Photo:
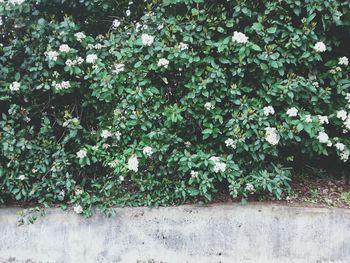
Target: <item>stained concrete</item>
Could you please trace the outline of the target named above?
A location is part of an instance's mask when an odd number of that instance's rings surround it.
[[[99,214],[89,219],[85,219],[72,212],[65,212],[58,209],[50,209],[45,217],[31,225],[17,226],[19,208],[0,208],[0,262],[109,262],[193,262],[197,263],[216,262],[262,262],[275,263],[301,262],[306,263],[339,262],[350,263],[350,210],[342,209],[312,208],[296,208],[272,205],[238,205],[226,204],[211,206],[185,206],[154,209],[146,208],[117,208],[117,217],[107,218]]]

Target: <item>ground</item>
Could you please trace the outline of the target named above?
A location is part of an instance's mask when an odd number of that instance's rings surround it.
[[[311,175],[312,174],[307,175],[303,174],[302,176],[294,176],[291,182],[292,190],[290,194],[284,196],[282,200],[277,200],[273,196],[267,195],[253,195],[248,197],[243,203],[260,201],[285,205],[294,206],[317,207],[329,207],[350,208],[350,186],[344,178],[333,177],[325,174]],[[211,203],[232,202],[242,202],[241,198],[232,200],[232,198],[227,195],[217,195]]]

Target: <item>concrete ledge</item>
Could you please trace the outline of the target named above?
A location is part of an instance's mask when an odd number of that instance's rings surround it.
[[[117,217],[109,219],[101,215],[96,215],[90,219],[85,219],[71,212],[64,212],[58,209],[49,210],[47,216],[32,225],[17,226],[19,209],[11,208],[0,209],[0,262],[128,262],[194,262],[198,263],[213,262],[283,262],[350,262],[350,210],[338,209],[288,207],[271,205],[249,205],[245,206],[228,204],[204,207],[196,206],[186,206],[155,209],[143,208],[117,208]]]

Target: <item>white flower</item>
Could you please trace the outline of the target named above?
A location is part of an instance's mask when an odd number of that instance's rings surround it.
[[[128,169],[132,171],[136,172],[138,171],[138,167],[139,163],[137,157],[134,155],[130,157],[128,161]]]
[[[121,132],[117,131],[115,134],[115,136],[118,142],[121,138],[121,134],[122,136]]]
[[[48,51],[47,53],[46,51],[46,56],[48,59],[49,60],[56,61],[59,55],[60,54],[56,51]]]
[[[348,66],[349,62],[348,58],[345,56],[341,57],[340,57],[338,61],[338,64],[341,65]]]
[[[81,64],[85,61],[84,60],[82,57],[77,57],[77,58],[74,62],[80,65]]]
[[[276,128],[267,127],[266,129],[265,127],[265,133],[266,131],[265,137],[266,141],[272,145],[277,145],[279,141],[278,135],[276,129]]]
[[[98,43],[93,47],[96,49],[100,49],[105,46],[99,43]]]
[[[340,159],[344,162],[345,162],[349,159],[350,151],[348,150],[344,150],[340,155]]]
[[[102,145],[102,146],[103,149],[107,149],[111,146],[109,144],[105,143]]]
[[[18,179],[22,181],[26,179],[26,178],[23,174],[19,176]]]
[[[67,89],[71,87],[71,86],[69,81],[63,81],[61,84],[62,89]]]
[[[61,52],[68,53],[70,51],[70,47],[66,44],[62,44],[59,48],[60,53]]]
[[[158,67],[165,66],[163,67],[167,68],[169,64],[169,60],[165,59],[166,58],[161,58],[158,62]]]
[[[247,183],[245,188],[246,190],[247,191],[252,193],[255,192],[254,184],[253,186],[251,183]]]
[[[319,115],[316,117],[318,117],[320,124],[328,124],[329,122],[328,117],[327,116],[323,116]]]
[[[110,168],[114,168],[119,164],[119,160],[116,159],[108,163],[108,165]]]
[[[189,48],[188,44],[181,42],[180,42],[178,46],[179,49],[182,50],[187,50]]]
[[[319,83],[316,81],[314,81],[313,83],[312,81],[312,85],[316,87],[319,87]]]
[[[232,39],[233,42],[242,43],[246,43],[248,42],[248,38],[245,34],[241,32],[235,31],[233,36]]]
[[[349,104],[350,104],[350,93],[347,93],[346,95],[346,99]]]
[[[273,107],[271,106],[267,106],[263,108],[264,115],[267,116],[271,114],[272,116],[275,112],[275,111]]]
[[[344,122],[344,125],[347,130],[350,130],[350,116],[349,114],[347,118]]]
[[[153,154],[153,149],[151,147],[147,146],[143,148],[143,154],[149,157]]]
[[[215,164],[213,169],[215,173],[224,172],[225,172],[226,168],[226,164],[222,162],[219,162],[215,163]]]
[[[347,112],[344,110],[339,110],[341,111],[337,111],[337,118],[338,118],[344,121],[345,120],[347,119]]]
[[[77,41],[81,42],[85,37],[86,39],[86,35],[82,32],[78,32],[73,35],[76,37]]]
[[[10,91],[19,91],[21,84],[19,82],[15,81],[11,83],[9,87]]]
[[[59,90],[66,89],[70,88],[71,86],[69,81],[64,81],[60,83],[56,83],[54,80],[53,85],[55,88],[55,89]]]
[[[65,63],[66,66],[70,67],[74,65],[75,64],[71,59],[67,59]]]
[[[119,180],[122,182],[126,179],[122,176],[119,176]]]
[[[77,152],[77,157],[81,159],[86,157],[87,155],[87,151],[84,149],[82,149]]]
[[[112,136],[112,133],[110,131],[106,130],[102,130],[101,135],[102,138],[107,139],[107,138]]]
[[[63,190],[61,190],[59,194],[60,195],[63,197],[65,196],[65,191]]]
[[[287,110],[287,114],[289,117],[293,117],[297,116],[298,112],[298,110],[294,107],[291,108]]]
[[[236,148],[236,145],[233,139],[229,138],[230,139],[225,140],[225,143],[226,147],[230,147],[234,149]]]
[[[210,160],[214,163],[214,167],[213,169],[215,173],[221,172],[225,172],[226,168],[226,164],[225,163],[220,161],[219,157],[212,156],[209,160]]]
[[[328,143],[329,141],[329,136],[324,132],[320,132],[317,137],[317,139],[318,139],[320,143]]]
[[[198,177],[199,173],[198,171],[194,171],[192,169],[190,173],[192,178],[193,176],[194,178]]]
[[[307,123],[311,123],[312,121],[312,116],[308,114],[308,115],[305,116],[305,120]]]
[[[129,10],[126,11],[126,16],[130,16],[131,15],[131,11]]]
[[[120,64],[114,64],[114,70],[113,68],[112,72],[117,75],[118,74],[121,72],[123,72],[125,69],[125,65],[122,63],[118,63]]]
[[[204,106],[207,110],[211,110],[214,109],[214,105],[210,102],[206,102]]]
[[[113,20],[112,25],[113,29],[117,29],[121,24],[121,23],[118,19],[114,19],[116,20]]]
[[[20,5],[26,1],[24,0],[9,0],[9,3],[15,5]]]
[[[75,191],[75,195],[79,196],[79,195],[83,194],[83,190],[79,188],[76,188]]]
[[[313,46],[315,47],[313,47],[316,52],[325,52],[326,50],[326,45],[322,42],[318,42]]]
[[[75,206],[74,207],[74,212],[78,213],[76,214],[81,214],[83,211],[83,209],[81,205],[77,205]]]
[[[147,34],[142,34],[141,39],[143,45],[150,46],[152,45],[154,41],[154,37]]]
[[[87,63],[94,64],[96,62],[97,58],[98,58],[96,54],[89,54],[88,56],[87,54],[86,61]]]
[[[340,151],[344,151],[345,147],[346,146],[342,143],[339,143],[339,142],[335,144],[336,149]]]

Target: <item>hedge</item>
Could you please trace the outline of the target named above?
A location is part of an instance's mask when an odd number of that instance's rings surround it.
[[[339,171],[347,168],[350,150],[350,83],[349,79],[350,9],[348,2],[339,0],[219,1],[189,0],[138,1],[86,0],[0,0],[1,45],[0,50],[0,146],[0,202],[7,204],[13,202],[47,205],[58,204],[63,208],[73,205],[75,212],[90,216],[94,205],[111,215],[114,205],[169,205],[200,200],[209,201],[217,194],[228,194],[235,198],[246,198],[252,195],[270,194],[279,199],[287,195],[290,190],[291,175],[300,162],[329,163]]]

